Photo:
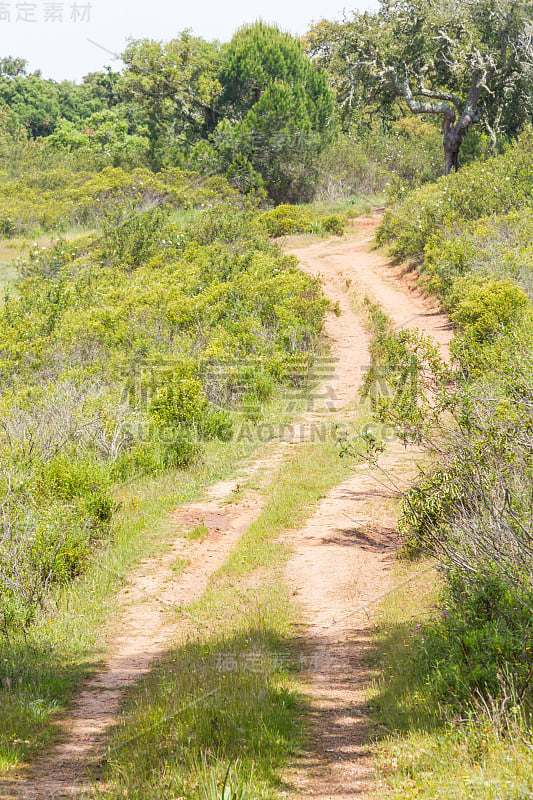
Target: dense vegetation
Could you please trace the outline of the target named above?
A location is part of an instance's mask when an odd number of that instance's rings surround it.
[[[158,178],[136,172],[129,175],[103,172],[97,180],[124,183],[119,203],[110,191],[103,203],[102,231],[71,242],[61,239],[49,249],[34,247],[22,264],[16,299],[8,297],[0,313],[0,369],[2,377],[2,473],[5,519],[9,521],[2,544],[2,627],[5,634],[28,623],[53,582],[68,580],[83,571],[93,543],[103,536],[115,506],[110,490],[112,484],[134,474],[151,473],[169,467],[184,467],[198,457],[197,440],[216,437],[224,441],[232,437],[232,418],[227,408],[241,404],[252,410],[270,397],[276,384],[294,380],[308,370],[326,307],[318,286],[296,269],[295,262],[271,245],[252,209],[221,195],[185,218],[173,215],[173,204],[156,205]],[[167,194],[178,196],[187,184],[185,176],[165,175]],[[209,197],[209,187],[189,186],[188,203]],[[144,210],[149,195],[154,207]]]
[[[312,370],[327,307],[318,282],[308,279],[271,239],[295,233],[341,234],[362,197],[388,203],[377,238],[397,259],[411,261],[425,290],[435,295],[457,328],[448,364],[431,343],[413,332],[393,332],[381,314],[365,391],[388,382],[388,392],[374,396],[374,412],[404,439],[424,444],[434,458],[404,499],[402,523],[408,559],[429,553],[442,575],[441,613],[418,629],[402,669],[394,710],[405,730],[450,724],[477,748],[482,716],[502,747],[512,748],[512,732],[529,748],[533,697],[533,435],[532,410],[533,360],[533,152],[530,12],[526,3],[486,0],[466,4],[384,0],[378,12],[315,25],[302,42],[263,22],[240,29],[228,44],[210,43],[185,31],[168,42],[131,41],[124,55],[124,70],[89,74],[80,85],[48,81],[14,57],[0,60],[0,235],[25,253],[16,263],[18,282],[7,290],[0,311],[0,626],[3,681],[27,680],[17,712],[6,726],[8,760],[28,751],[16,727],[27,718],[36,737],[44,684],[51,709],[57,698],[48,675],[29,680],[33,662],[50,665],[50,643],[39,652],[31,637],[51,619],[64,587],[77,587],[114,536],[122,485],[145,478],[197,474],[211,451],[223,462],[239,423],[257,424],[282,387],[298,385]],[[254,794],[294,738],[293,696],[273,663],[268,680],[237,676],[249,703],[251,737],[245,759]],[[281,487],[242,547],[243,572],[263,566],[271,551],[268,537],[299,519],[306,501],[297,476],[315,500],[326,484],[302,458],[288,483],[297,499],[288,504]],[[175,664],[163,665],[177,694],[188,695],[217,676],[188,669],[199,651],[215,656],[232,630],[242,648],[254,619],[245,591],[219,641],[177,649]],[[199,771],[216,796],[220,768],[198,763],[212,731],[205,729],[186,765],[164,778],[173,794],[191,791]],[[275,636],[285,636],[290,624],[289,602],[276,582],[257,603],[261,614],[275,613]],[[127,781],[151,780],[152,751],[132,751]],[[230,577],[199,611],[207,629],[212,608],[226,607],[233,590]],[[229,693],[224,762],[239,752]],[[461,166],[459,173],[441,178],[443,141],[437,115],[445,117],[447,170]],[[169,699],[156,675],[145,691],[159,707]],[[170,736],[183,748],[189,723],[179,718]],[[312,452],[337,476],[329,444]],[[249,640],[268,650],[268,637],[260,625]],[[144,698],[126,725],[144,724]],[[264,742],[264,776],[251,774]],[[320,205],[290,205],[315,199]]]
[[[88,75],[80,85],[45,80],[39,73],[28,74],[21,59],[3,59],[0,83],[0,108],[3,112],[1,131],[28,143],[22,159],[20,145],[15,151],[3,145],[6,168],[26,174],[29,160],[39,172],[67,168],[84,172],[105,168],[193,169],[205,176],[222,175],[242,193],[265,193],[276,202],[318,199],[332,200],[382,194],[396,176],[409,187],[436,178],[441,171],[441,135],[431,115],[412,120],[401,97],[375,111],[375,100],[360,95],[366,80],[359,76],[359,85],[347,87],[337,72],[341,56],[333,55],[339,35],[349,32],[318,26],[302,43],[274,27],[259,23],[239,30],[227,45],[205,41],[185,31],[167,43],[144,40],[131,42],[123,56],[125,67],[121,72],[108,71]],[[496,144],[486,134],[468,134],[462,148],[463,162],[481,155]],[[498,128],[498,140],[516,134],[518,123]],[[57,188],[66,189],[66,179]]]
[[[379,234],[380,241],[389,243],[394,254],[414,259],[424,285],[438,296],[458,328],[450,364],[445,364],[430,343],[409,332],[394,334],[384,330],[375,341],[376,370],[384,369],[392,391],[376,400],[376,413],[393,423],[404,438],[424,443],[439,457],[405,498],[403,523],[412,553],[422,549],[436,556],[445,584],[442,618],[423,632],[424,642],[417,656],[427,679],[424,693],[453,713],[464,713],[483,702],[505,725],[517,712],[527,718],[533,709],[533,627],[533,574],[531,570],[533,451],[532,447],[533,311],[531,305],[531,184],[533,169],[530,128],[504,154],[465,168],[457,175],[409,194],[386,213]]]

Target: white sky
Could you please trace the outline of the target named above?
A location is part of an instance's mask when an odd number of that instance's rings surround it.
[[[195,0],[174,4],[164,0],[62,0],[0,0],[0,56],[18,56],[29,60],[30,70],[41,69],[43,76],[57,80],[65,79],[78,80],[85,74],[109,65],[117,69],[121,66],[106,50],[116,53],[122,52],[128,37],[140,38],[169,39],[184,28],[191,28],[194,33],[208,39],[228,40],[236,28],[259,18],[273,22],[294,33],[304,33],[312,21],[339,18],[344,10],[377,8],[377,0],[329,0],[237,0],[223,2],[211,0]]]

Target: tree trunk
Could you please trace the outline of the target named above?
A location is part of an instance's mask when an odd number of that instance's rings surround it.
[[[447,149],[444,145],[445,163],[445,171],[444,173],[446,177],[452,172],[453,164],[453,157],[454,155],[451,150]]]
[[[455,113],[452,111],[444,113],[443,134],[443,142],[445,158],[445,175],[447,176],[453,171],[458,171],[458,156],[461,145],[466,132],[462,118],[455,125]]]
[[[445,157],[445,175],[449,175],[453,171],[458,171],[458,157],[461,146],[468,129],[472,123],[477,122],[479,118],[478,113],[470,109],[470,104],[468,104],[468,110],[463,111],[456,123],[456,116],[453,110],[445,111],[443,125],[443,142]]]
[[[453,171],[458,172],[458,160],[459,150],[451,149],[447,148],[445,144],[444,150],[445,152],[445,175],[447,176]]]

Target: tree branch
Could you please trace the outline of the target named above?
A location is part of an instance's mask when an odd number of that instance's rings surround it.
[[[423,87],[413,94],[444,101],[445,101],[454,105],[458,113],[461,114],[463,106],[463,100],[453,93],[441,92],[437,90],[427,89]]]
[[[416,94],[429,97],[433,96],[441,102],[426,103],[416,99],[410,85],[407,77],[400,81],[397,76],[395,71],[391,66],[380,74],[385,86],[392,88],[396,95],[404,98],[409,109],[412,113],[419,114],[437,114],[452,113],[455,118],[455,113],[454,109],[455,103],[449,99],[444,98],[444,92],[437,98],[437,93],[431,94],[427,94],[422,90],[418,90]]]

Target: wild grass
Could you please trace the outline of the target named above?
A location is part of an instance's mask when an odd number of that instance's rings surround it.
[[[328,489],[346,477],[351,465],[339,458],[338,446],[331,437],[325,441],[311,442],[306,444],[284,462],[279,475],[270,487],[268,501],[259,518],[251,524],[222,570],[226,573],[240,576],[260,567],[271,567],[279,564],[286,552],[283,543],[278,537],[283,531],[295,527],[307,518],[312,508],[325,494]]]
[[[248,797],[273,797],[280,786],[279,769],[299,746],[301,736],[296,711],[300,702],[288,665],[297,663],[290,641],[291,610],[286,592],[281,582],[272,580],[236,591],[227,585],[208,595],[194,608],[186,611],[194,617],[194,630],[175,647],[146,681],[132,694],[121,724],[109,744],[103,797],[161,798],[204,797],[213,781],[220,786],[229,767],[233,767],[232,787],[245,784]]]
[[[334,441],[304,443],[285,459],[267,490],[263,511],[239,542],[225,566],[212,576],[209,587],[201,599],[182,610],[183,635],[152,675],[132,692],[126,710],[109,742],[107,764],[99,796],[114,800],[125,795],[136,800],[186,798],[250,800],[286,796],[288,789],[280,778],[282,768],[301,747],[305,704],[298,687],[299,651],[293,633],[297,615],[281,573],[288,551],[283,542],[283,532],[300,524],[327,490],[344,477],[351,466],[340,460]],[[226,795],[221,794],[226,777]]]
[[[181,504],[197,499],[208,485],[237,474],[247,456],[270,448],[248,427],[249,433],[224,444],[216,440],[205,443],[203,459],[193,471],[173,471],[129,482],[116,488],[114,495],[123,507],[114,520],[109,543],[96,552],[87,575],[55,595],[25,636],[14,636],[0,644],[1,672],[3,701],[0,707],[0,765],[4,771],[12,769],[32,757],[53,741],[57,734],[53,716],[65,707],[80,683],[101,666],[106,650],[106,643],[113,634],[114,596],[132,565],[140,559],[162,550],[173,534],[166,514]],[[273,539],[282,530],[298,523],[317,499],[346,472],[346,465],[339,459],[335,443],[331,441],[308,444],[303,455],[297,450],[289,459],[260,520],[248,531],[242,545],[232,556],[233,565],[227,574],[250,571],[261,565],[277,564],[284,548]],[[264,409],[264,425],[276,435],[280,420],[288,421],[294,413],[294,407],[287,408],[286,399],[277,396]],[[200,525],[190,536],[200,538],[205,534]],[[177,576],[187,564],[181,561],[174,566]]]
[[[345,198],[316,200],[310,206],[317,214],[322,215],[339,214],[345,216],[350,219],[368,215],[377,207],[383,207],[388,199],[385,193],[370,193],[368,194],[353,194]]]
[[[214,441],[206,444],[204,458],[193,473],[175,470],[126,484],[116,489],[115,496],[123,505],[114,521],[109,544],[95,553],[90,569],[86,575],[51,598],[48,608],[42,612],[27,633],[0,642],[2,702],[0,706],[0,768],[5,771],[16,767],[50,743],[58,733],[52,715],[65,707],[79,683],[100,666],[106,650],[106,643],[113,632],[114,596],[132,565],[140,559],[162,550],[173,534],[167,514],[181,504],[197,499],[208,485],[234,474],[237,467],[258,445],[253,442],[222,443]]]
[[[444,612],[438,612],[440,585],[431,561],[402,563],[397,567],[396,588],[383,602],[376,634],[376,646],[381,677],[374,689],[370,700],[381,735],[374,748],[389,800],[471,800],[525,800],[533,795],[533,749],[528,722],[513,705],[512,699],[502,713],[501,704],[474,704],[460,715],[452,713],[434,699],[430,690],[430,678],[424,668],[424,654],[426,625]]]

